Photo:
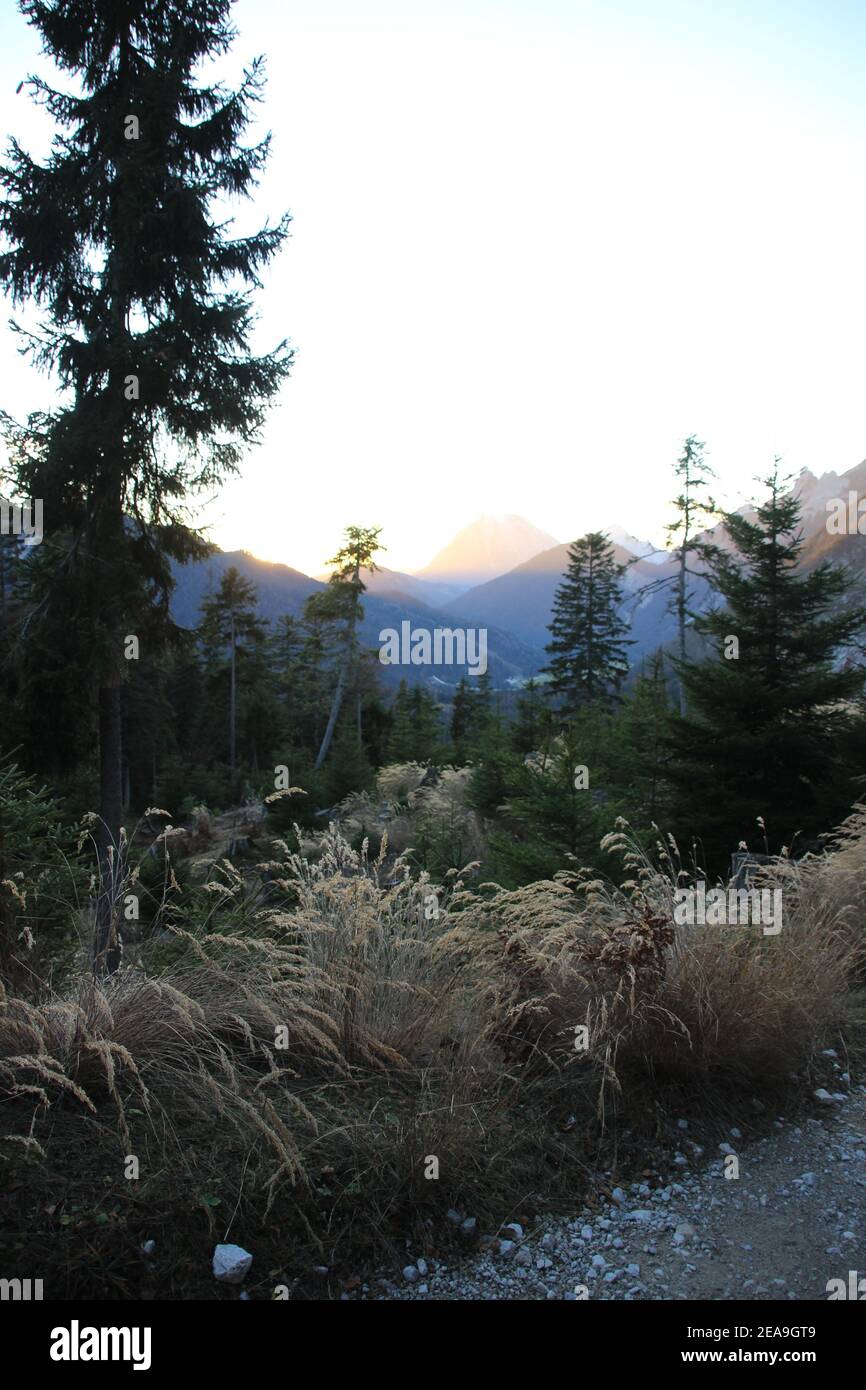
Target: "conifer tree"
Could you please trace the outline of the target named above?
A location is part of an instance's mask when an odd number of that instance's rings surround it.
[[[321,610],[322,592],[311,595],[305,604],[301,627],[303,639],[298,661],[297,677],[299,696],[299,713],[298,742],[311,747],[313,760],[320,745],[327,721],[328,702],[333,688],[328,653],[333,640],[331,617]]]
[[[547,710],[542,697],[543,686],[530,677],[518,699],[516,716],[512,730],[512,741],[515,751],[523,755],[538,751],[548,735]]]
[[[496,815],[514,783],[518,761],[513,749],[508,725],[500,710],[494,707],[485,715],[478,725],[473,748],[473,767],[468,792],[468,801],[484,815],[491,817]]]
[[[348,794],[372,789],[375,780],[373,770],[362,743],[358,736],[354,720],[346,718],[339,727],[333,745],[333,753],[321,776],[322,796],[325,806],[329,808],[336,805]]]
[[[696,620],[695,626],[716,648],[708,660],[679,667],[688,700],[688,717],[672,719],[668,774],[677,787],[679,830],[687,836],[701,834],[710,867],[722,872],[741,838],[755,845],[757,817],[762,817],[776,852],[800,831],[807,835],[819,828],[828,795],[835,799],[835,815],[843,814],[854,798],[853,768],[844,766],[843,751],[861,714],[856,702],[864,685],[861,642],[866,610],[842,604],[852,586],[849,574],[825,561],[806,574],[797,568],[802,548],[799,501],[779,473],[778,462],[767,480],[768,499],[757,507],[754,520],[736,513],[724,515],[724,525],[735,547],[734,556],[718,550],[711,562],[711,576],[723,605]]]
[[[550,626],[551,640],[546,649],[551,657],[547,669],[551,677],[550,689],[564,715],[569,716],[588,702],[608,702],[616,695],[628,669],[626,627],[618,612],[622,600],[621,579],[625,567],[616,563],[611,542],[604,534],[589,533],[570,547],[568,569],[556,592]]]
[[[468,679],[463,676],[457,684],[451,708],[450,733],[454,751],[454,760],[457,765],[463,765],[467,757],[468,738],[475,710],[475,698],[473,689]]]
[[[610,722],[605,708],[596,702],[587,706],[540,757],[512,762],[510,770],[504,760],[499,763],[500,785],[496,784],[497,761],[488,763],[481,788],[487,792],[487,806],[491,808],[491,793],[496,795],[500,823],[489,829],[488,838],[493,854],[495,880],[507,886],[516,886],[551,877],[556,871],[602,865],[604,857],[599,850],[600,839],[612,826],[620,807],[608,797],[601,802],[595,794],[605,780],[601,765],[599,732]]]
[[[400,682],[392,706],[392,722],[388,745],[388,761],[392,763],[401,763],[414,760],[414,741],[410,711],[410,692],[408,684],[404,677]]]
[[[237,728],[237,673],[239,652],[251,653],[265,641],[267,622],[259,618],[257,604],[258,595],[255,585],[241,575],[235,566],[230,566],[223,575],[217,593],[201,604],[202,619],[199,628],[199,635],[208,665],[213,669],[219,667],[222,649],[226,650],[228,671],[228,758],[230,771],[234,772],[236,764]]]
[[[453,702],[450,729],[453,746],[453,755],[458,764],[476,761],[481,746],[485,740],[487,727],[495,709],[492,681],[489,670],[479,676],[470,678],[464,677],[459,681]]]
[[[290,614],[282,614],[275,622],[270,636],[267,640],[267,655],[271,678],[280,700],[289,739],[297,739],[301,720],[301,675],[300,668],[304,643],[303,631],[298,620]]]
[[[611,756],[610,779],[624,807],[624,814],[636,832],[649,830],[654,822],[663,826],[667,824],[670,802],[670,785],[667,774],[672,755],[667,738],[667,730],[670,706],[661,653],[647,661],[619,710],[611,731]]]
[[[381,528],[364,528],[351,526],[346,529],[343,546],[328,563],[334,567],[326,591],[320,595],[320,612],[342,626],[341,649],[337,677],[327,724],[316,759],[315,768],[319,770],[328,755],[349,680],[354,670],[357,680],[360,654],[357,638],[357,627],[363,617],[361,598],[366,587],[361,576],[364,570],[371,573],[377,569],[373,556],[382,548],[378,540]]]
[[[22,730],[21,711],[22,698],[19,665],[15,658],[24,610],[24,568],[23,545],[20,537],[0,530],[0,727],[3,731],[3,742],[7,750],[20,742]],[[0,507],[3,503],[2,478],[0,478]]]
[[[248,349],[253,322],[250,292],[287,235],[287,218],[252,235],[232,236],[221,202],[250,194],[266,161],[269,139],[244,147],[242,137],[262,88],[262,62],[256,59],[235,91],[197,80],[201,61],[225,54],[234,37],[228,0],[138,0],[129,6],[109,0],[22,0],[22,10],[74,90],[62,91],[31,77],[29,89],[59,127],[50,155],[42,164],[12,141],[2,177],[8,193],[0,204],[0,231],[8,248],[0,259],[0,280],[16,302],[34,301],[45,312],[42,330],[23,339],[36,363],[57,373],[61,405],[12,431],[21,461],[18,482],[23,495],[44,499],[46,523],[59,543],[54,594],[74,575],[81,604],[76,623],[98,687],[100,782],[100,895],[95,956],[97,970],[117,968],[122,802],[121,696],[126,634],[144,636],[147,615],[166,616],[172,561],[185,561],[203,550],[183,508],[189,492],[218,484],[259,436],[266,407],[287,374],[290,356],[283,345],[260,357]]]
[[[669,608],[676,618],[678,655],[681,663],[686,660],[686,635],[688,623],[692,615],[691,606],[693,591],[690,580],[704,575],[693,567],[696,558],[709,562],[716,550],[709,542],[697,540],[698,534],[712,522],[716,514],[716,507],[712,497],[703,494],[714,474],[704,458],[705,444],[692,435],[684,441],[682,453],[675,466],[675,474],[679,481],[680,491],[672,503],[677,513],[675,520],[666,527],[669,541],[674,543],[673,557],[676,563],[675,573],[653,581],[639,589],[639,595],[644,596],[659,588],[672,589]],[[686,692],[681,681],[679,693],[680,715],[686,715]]]
[[[401,680],[394,702],[392,727],[388,744],[388,761],[395,763],[413,761],[434,763],[440,760],[444,751],[442,733],[441,707],[432,695],[420,685],[409,686],[405,680]]]

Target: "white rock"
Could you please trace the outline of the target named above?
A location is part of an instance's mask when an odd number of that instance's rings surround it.
[[[823,1104],[833,1104],[833,1098],[827,1090],[823,1088],[818,1088],[813,1092],[814,1098]]]
[[[403,1270],[403,1276],[406,1282],[413,1283],[417,1281],[418,1277],[418,1268],[414,1265],[407,1265]]]
[[[237,1284],[241,1283],[249,1270],[253,1261],[253,1255],[236,1244],[217,1244],[213,1252],[212,1267],[214,1276],[218,1281],[230,1284]]]
[[[427,1261],[420,1257],[416,1262],[416,1266],[418,1274],[423,1277],[427,1275],[428,1271]]]

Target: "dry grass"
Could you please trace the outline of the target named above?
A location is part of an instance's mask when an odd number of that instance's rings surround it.
[[[465,928],[496,928],[486,950],[511,979],[511,990],[498,989],[497,1027],[504,1046],[532,1070],[574,1067],[597,1074],[600,1109],[610,1088],[619,1093],[648,1079],[722,1085],[748,1083],[752,1090],[784,1085],[790,1074],[808,1067],[818,1049],[841,1030],[854,1036],[862,1029],[864,999],[860,989],[866,946],[863,917],[863,862],[866,857],[866,813],[860,811],[842,830],[835,853],[796,864],[783,858],[767,868],[760,885],[782,890],[784,917],[780,933],[764,935],[759,925],[678,925],[674,915],[675,889],[687,883],[673,845],[658,844],[655,862],[624,832],[606,837],[606,849],[623,855],[633,877],[620,888],[583,876],[560,875],[557,881],[509,892],[495,889],[488,903],[467,905]],[[575,1049],[576,1028],[586,1027],[590,1044],[585,1052]]]
[[[138,1240],[159,1209],[169,1229],[183,1227],[177,1206],[191,1213],[186,1240],[206,1267],[206,1244],[215,1229],[211,1199],[240,1231],[257,1230],[260,1244],[278,1233],[303,1265],[315,1246],[326,1263],[409,1228],[439,1207],[465,1204],[499,1222],[522,1200],[578,1189],[610,1113],[636,1114],[667,1085],[779,1087],[841,1033],[853,1046],[861,1021],[866,808],[859,808],[826,856],[771,867],[786,896],[782,933],[765,937],[756,928],[676,927],[672,913],[679,869],[670,845],[651,862],[624,834],[609,837],[608,849],[623,853],[634,876],[622,889],[567,874],[511,893],[492,886],[479,894],[456,872],[438,886],[391,856],[386,838],[376,861],[352,850],[334,827],[321,839],[315,864],[276,841],[270,871],[283,899],[251,907],[243,877],[228,864],[191,891],[189,920],[175,917],[172,948],[144,947],[138,964],[98,984],[82,969],[63,991],[0,998],[0,1155],[22,1181],[29,1221],[35,1211],[63,1212],[79,1188],[88,1194],[105,1181]],[[142,1187],[122,1181],[122,1164],[130,1153],[145,1159]],[[439,1159],[439,1181],[424,1179],[427,1157]],[[82,1289],[109,1277],[88,1268]],[[566,1113],[581,1117],[567,1136],[560,1121]],[[580,1026],[587,1029],[588,1048],[574,1047]]]
[[[445,842],[462,864],[480,860],[484,851],[481,819],[467,803],[467,792],[472,769],[447,766],[433,771],[420,764],[411,763],[387,765],[378,772],[375,796],[366,792],[350,794],[338,807],[340,829],[354,843],[360,835],[387,835],[391,853],[400,856],[431,842]]]

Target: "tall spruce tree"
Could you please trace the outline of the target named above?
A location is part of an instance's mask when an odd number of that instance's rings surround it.
[[[436,763],[441,761],[446,750],[443,738],[442,708],[430,692],[419,685],[410,686],[402,679],[393,703],[393,720],[387,747],[389,762],[398,763],[413,761]]]
[[[550,660],[546,669],[551,676],[550,689],[565,716],[571,715],[587,703],[610,702],[616,695],[628,670],[626,627],[618,612],[622,599],[621,579],[625,567],[616,562],[612,543],[603,533],[589,533],[570,547],[566,573],[556,592],[549,628],[552,640],[546,647]]]
[[[704,490],[713,474],[704,457],[705,444],[692,435],[685,440],[682,453],[675,467],[675,473],[680,483],[680,491],[673,504],[677,512],[676,518],[667,528],[669,542],[674,542],[676,565],[670,609],[676,617],[679,660],[684,663],[686,656],[686,627],[691,614],[692,591],[689,580],[699,573],[692,568],[693,556],[709,560],[712,554],[712,548],[695,537],[711,520],[715,512],[715,504],[711,497],[704,497]],[[686,694],[684,685],[680,681],[679,702],[681,716],[686,713]]]
[[[468,739],[472,724],[476,705],[475,692],[467,678],[461,677],[456,688],[451,707],[450,732],[454,753],[454,762],[458,765],[463,765],[467,759]]]
[[[666,527],[675,570],[641,586],[633,597],[639,602],[655,591],[665,589],[670,593],[668,609],[676,619],[677,649],[680,662],[684,662],[687,655],[687,628],[693,615],[694,579],[706,579],[706,571],[694,567],[698,559],[708,563],[715,550],[711,542],[699,539],[700,533],[713,523],[717,516],[716,503],[704,492],[714,474],[704,457],[705,444],[692,435],[685,440],[674,470],[681,489],[672,504],[676,513],[675,520]],[[686,715],[686,696],[684,686],[680,683],[678,699],[680,714]]]
[[[237,756],[237,673],[240,653],[251,654],[265,642],[267,622],[258,616],[258,594],[255,584],[243,577],[235,566],[230,566],[223,575],[217,593],[203,601],[201,608],[202,617],[198,632],[205,654],[206,662],[212,671],[220,669],[222,654],[225,650],[228,679],[228,758],[230,771],[235,771]]]
[[[756,818],[763,817],[772,846],[777,851],[799,832],[812,836],[849,807],[856,790],[844,755],[853,727],[862,719],[857,701],[864,683],[860,644],[866,611],[843,603],[852,583],[847,573],[825,561],[806,574],[797,567],[803,545],[799,501],[779,472],[777,459],[773,474],[765,481],[768,499],[756,508],[754,519],[734,513],[723,518],[736,553],[716,552],[709,565],[713,583],[724,605],[695,620],[696,628],[716,646],[715,654],[704,662],[679,664],[690,713],[672,720],[667,777],[676,784],[679,832],[702,839],[709,868],[722,872],[741,839],[758,849],[765,837],[756,831]]]
[[[611,716],[598,700],[588,704],[541,755],[525,759],[496,757],[496,752],[480,764],[471,785],[475,805],[497,819],[488,827],[487,836],[493,856],[492,870],[497,881],[510,888],[551,877],[560,870],[600,865],[604,858],[599,849],[599,841],[612,826],[620,807],[605,794],[602,801],[596,795],[606,781],[604,765]],[[588,783],[582,768],[588,768]]]
[[[185,561],[202,550],[183,506],[190,491],[213,486],[236,468],[245,449],[258,438],[266,407],[287,374],[291,355],[283,344],[261,357],[249,352],[253,316],[250,293],[287,234],[287,217],[251,236],[230,236],[224,200],[249,195],[267,158],[270,137],[248,147],[241,141],[264,81],[261,59],[251,65],[237,91],[197,81],[199,63],[225,54],[235,35],[229,19],[232,0],[149,0],[22,0],[21,8],[74,90],[59,91],[35,76],[28,87],[60,127],[49,158],[41,164],[12,141],[3,173],[7,193],[0,205],[0,228],[7,247],[0,259],[0,279],[16,302],[33,301],[45,312],[42,330],[24,342],[37,364],[58,374],[63,404],[12,432],[22,460],[17,481],[24,493],[44,499],[47,522],[59,547],[55,591],[74,578],[81,604],[76,627],[88,651],[98,691],[101,885],[95,951],[97,970],[117,967],[122,803],[121,697],[125,635],[143,633],[148,613],[166,615],[172,560]]]
[[[523,755],[538,751],[549,736],[549,708],[545,703],[543,697],[543,686],[530,677],[518,699],[516,714],[512,730],[512,743],[515,751]]]
[[[610,764],[610,783],[625,808],[624,813],[635,831],[647,831],[654,822],[666,824],[669,816],[670,790],[667,771],[672,755],[666,736],[670,706],[662,654],[658,653],[645,661],[641,671],[619,710],[611,731]]]
[[[328,563],[334,566],[326,591],[320,595],[322,611],[339,623],[342,629],[338,670],[328,721],[315,762],[315,769],[319,769],[327,758],[349,682],[354,673],[357,697],[360,701],[359,670],[361,655],[357,638],[357,627],[363,617],[362,596],[366,587],[361,576],[364,570],[372,574],[377,568],[373,558],[377,551],[383,548],[378,540],[381,528],[364,528],[351,526],[346,529],[343,546]],[[357,711],[357,735],[360,742],[360,702]]]

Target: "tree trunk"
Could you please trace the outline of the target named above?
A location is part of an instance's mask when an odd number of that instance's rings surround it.
[[[345,688],[354,653],[354,641],[357,618],[357,596],[346,632],[345,652],[332,702],[328,723],[319,750],[314,767],[318,771],[326,759],[332,741],[343,698]],[[358,579],[358,570],[356,566],[355,579]]]
[[[94,951],[94,973],[100,976],[113,973],[120,967],[122,950],[119,929],[119,909],[124,873],[121,838],[122,812],[122,749],[120,680],[118,675],[108,684],[103,685],[99,691],[100,822],[97,840],[100,885],[97,906]]]
[[[327,756],[333,737],[342,702],[347,673],[348,661],[348,656],[341,667],[331,706],[328,723],[324,734],[314,766],[315,770],[319,770]]]
[[[98,698],[99,720],[100,820],[97,840],[99,884],[94,942],[94,973],[98,976],[115,973],[121,964],[122,948],[119,913],[125,874],[121,836],[123,808],[122,700],[124,616],[113,579],[113,565],[121,565],[125,547],[124,508],[124,459],[126,447],[122,368],[113,366],[110,372],[108,409],[117,413],[109,422],[115,433],[115,458],[92,514],[94,555],[105,567],[107,578],[103,603],[108,656],[100,677]],[[115,348],[126,343],[130,305],[117,244],[115,239],[106,264],[111,330]],[[129,83],[129,31],[121,36],[118,81],[120,91],[126,93]],[[116,226],[122,171],[117,172],[117,199],[113,191],[107,213],[113,230]]]
[[[686,569],[687,553],[684,543],[680,559],[680,572],[678,582],[678,601],[677,605],[679,644],[679,654],[681,663],[685,663],[686,653],[685,620],[686,616]],[[686,695],[681,671],[679,677],[679,703],[680,717],[685,718],[686,712]]]
[[[235,770],[236,752],[236,653],[234,611],[231,616],[230,661],[229,743],[229,760],[231,772]]]

